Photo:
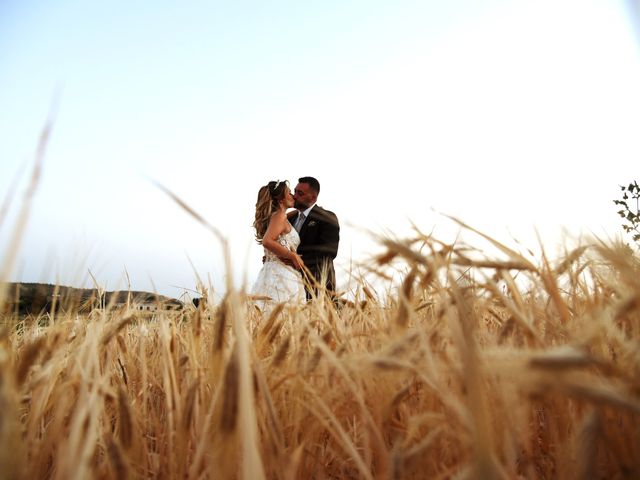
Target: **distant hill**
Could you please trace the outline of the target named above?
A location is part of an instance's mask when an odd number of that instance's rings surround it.
[[[127,304],[142,310],[151,310],[157,308],[172,310],[183,309],[183,304],[179,300],[161,295],[142,291],[102,292],[102,297],[97,289],[86,289],[37,283],[7,283],[7,302],[3,309],[5,313],[16,312],[23,315],[30,314],[50,313],[53,307],[58,311],[71,311],[88,312],[96,308],[109,305],[118,307]]]

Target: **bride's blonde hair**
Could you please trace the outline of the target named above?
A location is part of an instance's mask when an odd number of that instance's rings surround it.
[[[288,181],[271,181],[266,185],[261,187],[258,193],[258,197],[256,205],[255,217],[253,225],[256,231],[256,241],[261,244],[272,214],[279,208],[279,203],[289,191]]]

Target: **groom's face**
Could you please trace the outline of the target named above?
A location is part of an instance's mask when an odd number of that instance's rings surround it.
[[[305,183],[298,183],[294,191],[294,207],[299,210],[304,210],[315,203],[317,199],[317,195],[311,188],[309,184]]]

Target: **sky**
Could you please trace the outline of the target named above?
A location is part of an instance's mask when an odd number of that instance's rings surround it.
[[[289,180],[294,187],[299,176],[313,175],[322,183],[318,204],[336,213],[341,222],[341,242],[337,260],[338,282],[348,289],[348,274],[380,248],[372,235],[410,236],[412,223],[442,239],[454,239],[460,230],[446,215],[452,215],[511,246],[536,247],[539,236],[553,250],[570,238],[619,236],[622,232],[613,200],[620,197],[620,186],[638,178],[640,115],[640,35],[636,32],[638,4],[635,0],[535,0],[370,1],[102,2],[3,0],[0,4],[0,191],[8,211],[0,225],[0,262],[13,265],[5,279],[91,287],[95,280],[102,288],[148,290],[175,297],[196,289],[198,277],[220,294],[228,278],[220,241],[174,202],[157,184],[171,191],[223,234],[230,247],[233,284],[249,288],[260,269],[262,253],[251,228],[258,189],[271,180]],[[39,136],[49,118],[52,126],[44,157],[42,173],[17,254],[8,253],[36,154]]]

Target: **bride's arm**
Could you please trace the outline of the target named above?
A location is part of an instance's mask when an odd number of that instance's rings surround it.
[[[280,235],[286,231],[288,221],[284,212],[277,212],[272,216],[262,241],[263,247],[272,252],[284,261],[292,263],[295,268],[301,268],[304,264],[299,255],[280,244],[277,240]]]

